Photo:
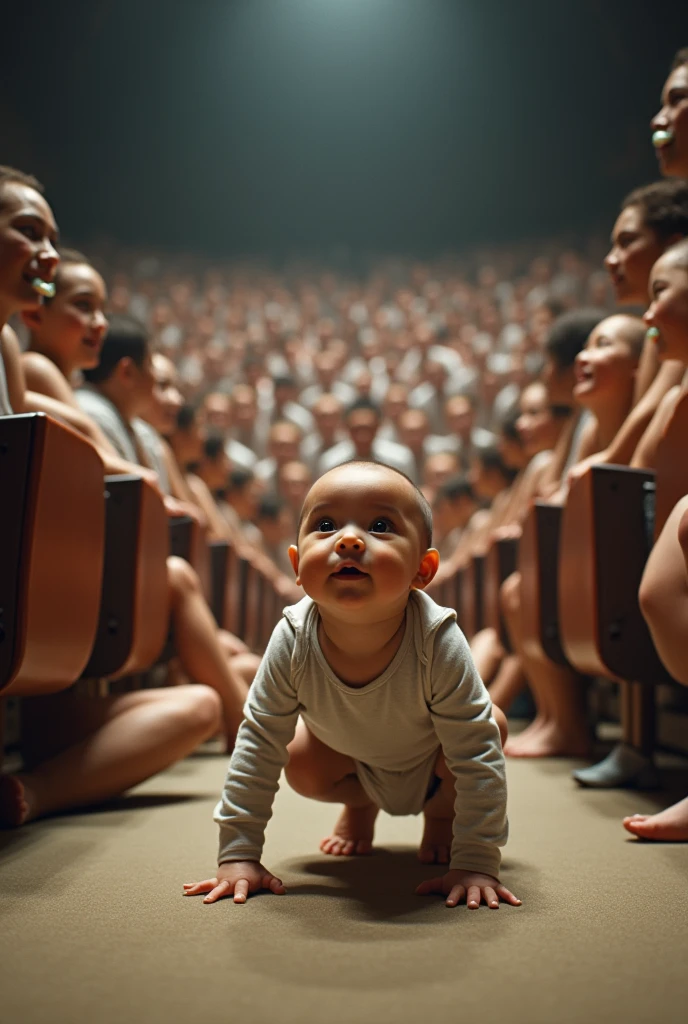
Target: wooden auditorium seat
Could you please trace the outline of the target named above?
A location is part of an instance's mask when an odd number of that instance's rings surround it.
[[[523,647],[527,654],[538,659],[548,658],[556,664],[567,666],[568,662],[561,643],[559,623],[558,572],[560,536],[563,508],[540,500],[534,502],[523,522],[523,530],[518,552],[518,568],[521,575],[521,618]]]
[[[83,673],[83,678],[110,678],[142,672],[155,663],[163,648],[167,636],[169,616],[169,594],[166,563],[169,547],[166,512],[160,494],[149,484],[138,476],[120,475],[105,477],[106,534],[104,569],[99,621],[95,644]]]
[[[468,561],[460,576],[460,587],[461,628],[469,640],[484,627],[483,600],[483,588],[485,555],[474,555]]]
[[[205,597],[210,603],[212,596],[211,567],[209,547],[207,539],[207,533],[198,520],[189,515],[174,516],[169,517],[168,521],[170,554],[181,558],[188,562],[198,574]]]
[[[0,690],[3,696],[51,693],[70,686],[81,674],[91,654],[98,625],[103,567],[105,531],[105,504],[103,498],[103,465],[93,446],[75,432],[40,413],[0,418],[0,627]]]
[[[519,541],[514,538],[501,538],[492,542],[485,557],[483,579],[483,602],[484,626],[493,628],[497,633],[504,647],[510,651],[510,644],[501,609],[500,590],[503,583],[517,568],[517,564]]]

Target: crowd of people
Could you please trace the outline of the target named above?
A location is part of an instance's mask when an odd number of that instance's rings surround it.
[[[568,487],[596,463],[654,468],[658,444],[685,392],[688,357],[688,49],[675,56],[652,128],[662,178],[632,191],[610,215],[610,242],[514,244],[427,262],[380,258],[356,275],[293,261],[277,271],[259,263],[222,266],[198,259],[118,248],[86,253],[60,247],[54,215],[36,178],[10,168],[0,168],[0,413],[44,411],[86,436],[101,456],[105,473],[136,472],[162,493],[169,515],[190,514],[212,539],[229,541],[271,583],[286,606],[303,598],[289,548],[296,543],[306,496],[325,474],[350,462],[381,463],[407,476],[433,511],[433,541],[441,562],[426,591],[437,599],[447,581],[498,538],[517,537],[534,498],[565,505]],[[221,732],[231,750],[260,657],[214,622],[198,577],[186,561],[168,559],[169,600],[178,653],[176,684],[111,696],[74,711],[82,698],[69,693],[25,702],[26,757],[21,773],[0,776],[0,821],[10,825],[120,793]],[[495,706],[507,714],[521,693],[530,691],[536,712],[525,731],[504,741],[506,757],[588,756],[592,749],[585,685],[575,669],[537,656],[523,640],[521,578],[516,571],[502,585],[502,603],[509,643],[492,627],[468,636],[473,658]],[[675,680],[688,685],[688,495],[674,509],[650,554],[639,598],[660,657]],[[630,816],[623,825],[645,839],[688,839],[688,798],[654,816]],[[637,784],[651,766],[617,751],[615,758],[575,773],[580,784],[601,786]]]

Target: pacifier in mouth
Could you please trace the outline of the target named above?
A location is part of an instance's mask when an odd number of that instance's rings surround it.
[[[53,299],[56,293],[56,287],[54,282],[49,282],[37,277],[32,279],[31,284],[34,290],[43,297]]]
[[[657,327],[651,326],[646,332],[646,339],[654,344],[658,343],[660,335],[660,331]]]
[[[655,148],[658,149],[662,148],[670,144],[674,139],[674,133],[669,130],[657,130],[652,135],[652,143]]]

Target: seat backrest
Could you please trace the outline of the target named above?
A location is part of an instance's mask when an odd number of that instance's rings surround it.
[[[127,660],[116,675],[123,676],[144,672],[154,665],[165,645],[168,632],[170,616],[170,593],[167,570],[167,563],[170,547],[166,510],[159,493],[152,485],[142,480],[139,486],[139,507],[134,595],[132,646]]]
[[[559,549],[562,516],[563,510],[561,506],[536,500],[523,521],[523,531],[519,546],[518,565],[521,576],[521,619],[522,641],[525,652],[532,657],[539,659],[547,658],[557,664],[568,665],[560,637],[558,595]]]
[[[106,517],[106,547],[99,623],[95,645],[82,676],[108,678],[143,671],[155,662],[166,640],[169,615],[169,600],[166,563],[169,545],[165,508],[159,494],[141,478],[133,475],[107,476],[105,491]]]
[[[651,541],[646,520],[646,497],[654,479],[651,472],[619,466],[595,465],[570,491],[562,529],[559,581],[559,599],[563,647],[572,664],[581,671],[631,681],[653,683],[667,680],[667,674],[657,655],[638,603],[638,592]]]
[[[514,538],[502,538],[492,542],[485,558],[483,585],[483,598],[484,626],[495,629],[506,649],[510,650],[510,640],[504,623],[501,606],[500,590],[503,583],[515,570],[517,565],[518,541]]]
[[[0,418],[0,476],[3,499],[0,503],[0,605],[4,614],[5,638],[0,644],[0,686],[4,695],[50,693],[71,685],[81,674],[93,646],[98,621],[104,556],[105,514],[103,495],[104,466],[93,446],[75,432],[40,413]]]
[[[220,540],[211,542],[209,546],[211,578],[211,597],[210,606],[219,629],[224,627],[227,591],[227,579],[229,564],[228,558],[230,546],[228,542]]]

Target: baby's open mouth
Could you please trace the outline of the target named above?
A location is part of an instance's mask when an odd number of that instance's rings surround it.
[[[330,575],[335,578],[340,579],[353,579],[364,578],[368,576],[368,574],[354,566],[344,566]]]

